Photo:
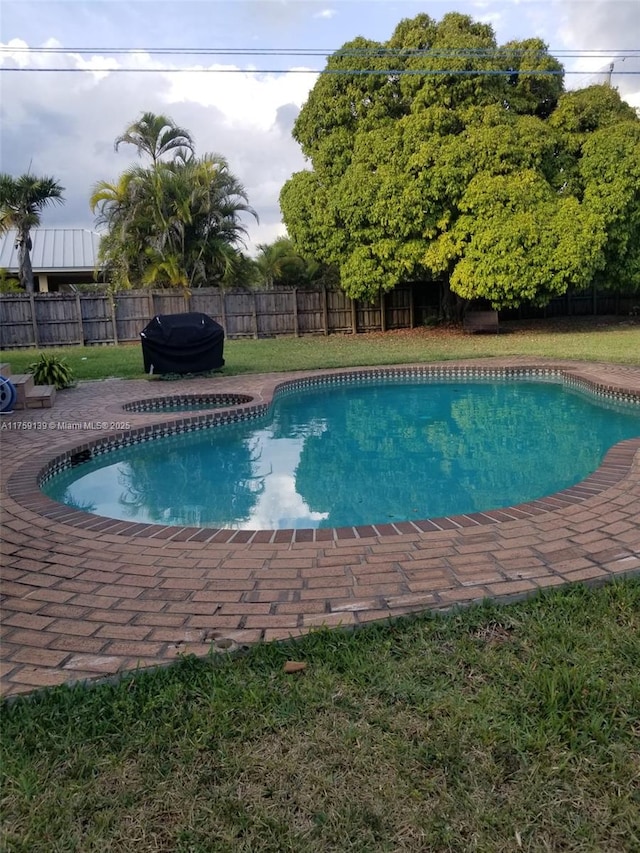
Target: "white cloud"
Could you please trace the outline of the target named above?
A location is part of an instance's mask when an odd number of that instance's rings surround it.
[[[278,202],[279,190],[292,173],[304,167],[304,159],[289,130],[317,75],[305,69],[293,74],[265,74],[240,70],[238,66],[214,64],[167,72],[168,62],[140,51],[116,56],[59,53],[45,57],[18,50],[0,56],[0,63],[7,67],[35,68],[52,67],[70,70],[2,72],[3,96],[0,108],[3,170],[17,175],[31,168],[34,172],[54,176],[65,188],[65,205],[46,212],[43,223],[50,226],[93,227],[94,219],[88,204],[93,186],[100,180],[113,180],[137,159],[135,150],[123,145],[116,154],[113,148],[114,139],[144,111],[163,112],[194,134],[198,153],[214,152],[227,157],[231,170],[246,188],[250,203],[259,214],[259,225],[252,217],[244,220],[249,232],[248,248],[251,252],[256,243],[269,242],[283,233]],[[15,41],[11,46],[26,48],[26,43]],[[130,73],[117,70],[122,67],[138,69]]]
[[[483,23],[491,25],[495,32],[499,27],[503,18],[502,14],[498,12],[488,12],[478,15],[477,20]]]
[[[610,62],[614,64],[611,81],[626,101],[636,107],[640,107],[640,93],[637,82],[640,71],[640,57],[637,52],[640,44],[640,13],[636,0],[555,0],[554,9],[557,16],[557,35],[562,47],[579,51],[595,52],[590,56],[585,55],[566,65],[581,74],[567,77],[567,85],[576,88],[608,81]]]
[[[195,103],[205,106],[213,106],[219,110],[230,127],[247,128],[267,132],[276,122],[278,108],[290,102],[301,107],[318,75],[301,68],[300,73],[282,74],[260,74],[249,71],[242,71],[233,65],[209,65],[201,74],[197,71],[166,75],[168,86],[166,98],[169,103]]]
[[[324,9],[314,14],[313,17],[319,19],[330,19],[336,16],[337,12],[333,9]]]
[[[12,39],[2,46],[6,51],[0,59],[0,64],[14,64],[21,68],[27,67],[30,63],[30,58],[27,52],[29,47],[27,43],[21,39]]]

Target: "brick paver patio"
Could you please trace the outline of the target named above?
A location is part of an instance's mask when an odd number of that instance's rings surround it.
[[[38,476],[55,458],[63,459],[79,447],[90,448],[113,432],[110,425],[128,422],[135,429],[207,416],[123,411],[124,403],[174,394],[250,395],[252,403],[233,403],[224,412],[236,413],[269,402],[277,385],[288,380],[350,371],[326,371],[162,382],[113,380],[85,383],[59,394],[55,407],[0,416],[1,481],[2,639],[1,679],[3,695],[22,693],[49,685],[108,676],[121,671],[166,663],[184,653],[207,654],[213,644],[218,649],[300,635],[319,625],[348,626],[420,610],[444,608],[489,597],[507,600],[571,581],[595,582],[640,571],[640,437],[613,447],[598,470],[584,482],[557,495],[498,511],[441,519],[332,530],[238,531],[155,526],[100,518],[56,505],[38,491]],[[549,369],[606,393],[626,394],[640,400],[640,367],[514,358],[447,362],[443,369]]]

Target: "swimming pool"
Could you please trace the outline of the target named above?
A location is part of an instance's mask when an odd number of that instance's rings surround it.
[[[111,450],[56,475],[42,485],[47,495],[70,506],[113,518],[168,525],[249,529],[293,529],[378,524],[476,512],[524,502],[564,489],[582,480],[599,465],[606,451],[615,443],[640,434],[640,406],[611,403],[554,382],[466,381],[462,378],[373,376],[367,380],[291,386],[286,393],[278,393],[270,410],[255,417]]]

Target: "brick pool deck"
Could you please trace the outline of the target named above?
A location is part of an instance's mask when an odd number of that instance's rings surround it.
[[[577,486],[553,496],[498,511],[417,522],[315,531],[239,531],[155,526],[101,518],[56,505],[38,490],[38,476],[54,459],[107,438],[112,423],[128,421],[133,429],[180,422],[194,415],[123,411],[123,403],[176,394],[250,395],[252,403],[230,405],[232,414],[270,401],[277,386],[287,380],[350,373],[336,370],[162,382],[113,380],[83,383],[59,394],[54,408],[0,416],[2,613],[0,677],[5,697],[67,682],[103,678],[122,671],[165,664],[178,656],[301,635],[318,626],[353,626],[390,617],[490,598],[505,600],[530,595],[543,588],[576,581],[595,582],[640,572],[640,437],[619,444],[608,453],[599,470]],[[443,370],[556,370],[580,387],[587,385],[606,395],[626,394],[640,400],[640,367],[512,357],[441,364]]]

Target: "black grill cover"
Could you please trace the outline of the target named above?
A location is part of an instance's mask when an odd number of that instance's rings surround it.
[[[181,374],[203,372],[222,367],[225,363],[223,358],[224,330],[219,324],[206,314],[200,313],[185,313],[170,315],[158,315],[140,332],[145,372],[152,374],[177,373]]]

